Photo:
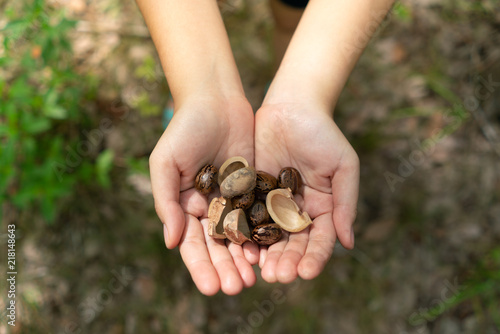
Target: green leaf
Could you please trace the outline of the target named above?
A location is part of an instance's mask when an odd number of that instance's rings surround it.
[[[35,135],[46,131],[51,128],[51,123],[49,119],[45,118],[32,118],[31,122],[23,124],[24,125],[24,129],[27,133]]]
[[[7,185],[11,182],[15,175],[16,169],[15,171],[16,148],[16,141],[9,138],[6,143],[4,142],[0,147],[0,161],[3,161],[0,165],[0,175],[3,175],[0,178],[0,193],[6,191]]]
[[[427,85],[428,83],[429,88],[444,99],[453,104],[457,104],[461,103],[461,101],[457,95],[447,87],[440,80],[433,78],[428,78]]]
[[[40,202],[42,214],[44,218],[48,223],[52,223],[55,219],[56,215],[56,208],[57,202],[50,198],[43,196]]]
[[[0,137],[1,137],[8,136],[6,135],[10,132],[9,131],[7,124],[0,124]]]
[[[145,79],[149,82],[154,82],[156,78],[155,67],[156,63],[153,57],[149,56],[147,56],[139,67],[138,66],[134,72],[134,73],[136,77]]]
[[[419,107],[408,107],[406,108],[401,108],[393,111],[390,116],[392,119],[396,119],[414,117],[425,117],[430,116],[436,113],[438,110],[437,108]]]
[[[96,167],[97,179],[101,186],[108,188],[110,184],[109,173],[113,165],[114,153],[112,150],[108,149],[100,153],[98,157],[96,163]]]
[[[53,90],[49,90],[45,96],[45,103],[43,109],[43,114],[48,117],[56,119],[64,119],[68,116],[68,111],[57,103],[58,97],[58,95],[56,91],[52,89]]]
[[[7,24],[4,28],[0,30],[1,31],[6,34],[9,38],[16,39],[18,38],[30,27],[31,23],[29,20],[25,19],[17,19],[9,22]]]
[[[44,114],[49,117],[55,119],[64,119],[67,117],[68,113],[66,109],[58,105],[48,105],[50,106],[45,106],[44,110]]]
[[[22,100],[27,100],[33,95],[34,95],[33,89],[29,84],[28,86],[27,79],[24,77],[18,77],[11,86],[9,90],[9,97],[13,99]]]
[[[74,20],[68,20],[67,18],[63,18],[57,25],[57,28],[60,34],[65,33],[66,31],[75,27],[77,22]]]
[[[141,92],[141,93],[137,95],[133,101],[131,103],[132,106],[140,111],[141,115],[146,116],[154,116],[160,114],[161,110],[159,106],[151,102],[149,94],[146,92]]]
[[[410,7],[406,5],[401,2],[397,2],[395,6],[393,8],[393,12],[396,16],[397,18],[403,22],[407,22],[411,21],[412,17]]]
[[[126,161],[127,166],[130,172],[134,173],[138,173],[149,176],[149,163],[147,158],[128,158]]]

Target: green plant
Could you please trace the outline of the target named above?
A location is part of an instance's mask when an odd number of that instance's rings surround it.
[[[92,122],[82,106],[85,99],[92,98],[96,89],[95,80],[89,75],[81,75],[75,71],[70,39],[67,34],[75,27],[75,22],[66,18],[63,11],[50,6],[42,0],[36,0],[17,9],[14,2],[5,12],[8,22],[1,30],[3,47],[0,51],[0,170],[0,200],[10,202],[16,209],[40,212],[46,221],[51,222],[56,218],[61,198],[70,194],[78,183],[87,182],[95,178],[103,185],[109,184],[108,175],[113,157],[112,152],[103,152],[104,156],[96,157],[91,154],[80,158],[79,163],[69,162],[70,150],[82,142],[82,130],[92,127]]]
[[[494,322],[495,326],[500,330],[500,315],[498,314],[500,295],[500,248],[495,248],[480,262],[477,265],[463,286],[465,287],[452,297],[443,301],[443,303],[429,309],[427,312],[420,314],[421,319],[434,319],[449,310],[467,301],[472,301],[476,306],[476,313],[481,312],[484,319],[489,315],[490,319]]]

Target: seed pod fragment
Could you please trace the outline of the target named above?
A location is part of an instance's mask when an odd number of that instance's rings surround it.
[[[246,167],[250,166],[249,165],[246,159],[240,156],[235,156],[237,157],[232,157],[226,160],[223,164],[219,169],[218,178],[218,184],[221,185],[225,178],[237,170]]]
[[[313,223],[307,212],[302,212],[293,199],[292,193],[290,189],[276,189],[267,194],[266,203],[267,209],[272,219],[285,230],[291,232],[297,232],[301,231],[311,224]]]
[[[208,216],[209,220],[208,227],[208,235],[214,238],[221,239],[225,239],[224,228],[223,223],[225,218],[228,213],[232,211],[231,202],[222,197],[214,198],[211,202],[208,211]]]
[[[244,211],[241,209],[233,210],[227,214],[224,220],[224,233],[229,240],[236,244],[240,245],[247,241],[250,241],[251,239],[249,228],[246,219]]]

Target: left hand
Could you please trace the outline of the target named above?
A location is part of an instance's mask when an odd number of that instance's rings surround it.
[[[299,103],[264,104],[256,114],[255,137],[255,156],[256,168],[277,175],[282,167],[295,167],[302,174],[303,188],[294,196],[300,208],[308,213],[313,221],[313,225],[298,233],[285,233],[282,239],[277,243],[268,247],[261,247],[259,263],[263,279],[270,283],[278,281],[282,283],[290,283],[299,276],[304,279],[312,279],[319,275],[332,254],[337,236],[344,247],[350,249],[354,247],[354,237],[352,226],[355,219],[359,184],[359,161],[356,153],[334,122],[329,111],[324,106]]]

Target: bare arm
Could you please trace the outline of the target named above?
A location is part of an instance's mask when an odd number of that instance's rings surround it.
[[[237,69],[235,64],[226,32],[216,1],[204,1],[170,0],[166,1],[144,0],[136,0],[138,5],[144,17],[158,52],[173,96],[177,105],[181,103],[189,96],[193,94],[204,94],[209,93],[226,98],[243,95],[243,90]]]
[[[296,30],[275,78],[266,97],[264,104],[285,102],[291,99],[296,100],[321,102],[329,106],[335,105],[345,83],[358,59],[372,36],[392,5],[395,0],[355,0],[351,1],[337,0],[311,0],[306,9]]]
[[[206,231],[208,204],[207,197],[196,192],[193,186],[195,176],[202,166],[209,163],[219,166],[230,156],[242,155],[253,165],[254,149],[253,131],[254,119],[252,109],[246,100],[225,29],[215,0],[137,0],[150,31],[164,69],[175,104],[174,117],[158,142],[150,157],[151,178],[156,211],[164,225],[164,238],[167,248],[178,246],[183,260],[199,290],[206,295],[215,294],[220,289],[227,294],[238,294],[243,287],[254,285],[256,277],[251,266],[257,261],[258,249],[254,246],[225,245],[224,241],[209,238]]]
[[[343,246],[350,249],[354,247],[354,235],[352,227],[356,214],[359,184],[359,160],[356,153],[332,119],[333,109],[349,75],[366,45],[392,4],[392,0],[310,0],[296,30],[262,106],[256,115],[255,156],[257,168],[275,174],[282,166],[293,166],[300,171],[304,180],[304,188],[296,197],[302,204],[302,208],[309,213],[314,223],[306,230],[291,235],[266,249],[261,250],[259,264],[262,268],[262,277],[269,282],[289,283],[299,275],[304,279],[311,279],[320,274],[332,254],[337,236]]]

